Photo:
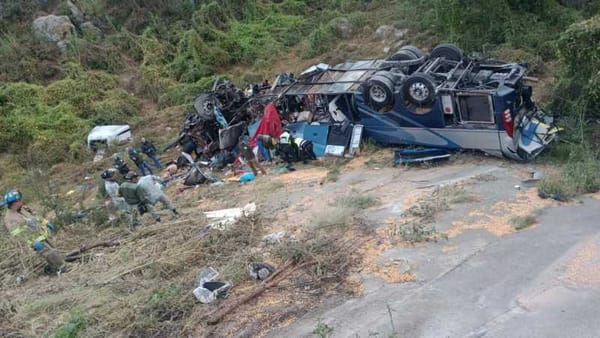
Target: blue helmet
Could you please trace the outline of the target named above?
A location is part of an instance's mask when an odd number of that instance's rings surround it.
[[[17,191],[9,191],[4,194],[4,204],[9,205],[13,203],[14,202],[22,200],[22,196],[21,192]]]

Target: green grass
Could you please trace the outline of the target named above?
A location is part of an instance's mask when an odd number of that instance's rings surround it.
[[[88,326],[91,322],[84,314],[80,313],[74,313],[71,317],[67,322],[60,325],[54,332],[53,337],[56,338],[75,338],[80,337],[80,335]]]
[[[369,208],[378,204],[379,202],[375,197],[367,195],[362,195],[358,193],[353,193],[347,196],[338,197],[335,201],[335,205],[341,207],[353,209],[358,209],[360,210]]]
[[[544,178],[538,183],[537,187],[541,196],[553,198],[559,200],[568,200],[585,193],[593,193],[600,190],[600,162],[598,159],[596,151],[589,148],[576,145],[570,147],[571,151],[569,155],[569,159],[567,163],[563,164],[559,174]]]
[[[511,219],[511,223],[515,229],[516,230],[522,230],[527,228],[531,226],[537,222],[536,217],[533,215],[528,215],[524,216],[516,216]]]
[[[334,328],[328,325],[321,320],[323,319],[319,319],[313,331],[313,334],[320,338],[327,338],[332,336],[334,331]]]

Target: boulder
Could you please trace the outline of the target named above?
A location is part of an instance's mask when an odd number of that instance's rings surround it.
[[[392,36],[394,35],[395,29],[394,27],[387,25],[382,25],[376,29],[375,34],[379,40],[387,40]]]
[[[350,37],[352,33],[352,25],[350,21],[346,18],[341,17],[343,18],[339,18],[336,22],[336,27],[338,32],[341,37],[345,39]]]
[[[77,25],[81,25],[85,21],[85,17],[83,12],[74,4],[70,0],[66,2],[66,6],[71,14],[69,16],[73,22]]]
[[[66,39],[74,33],[75,27],[67,16],[48,15],[36,18],[33,22],[32,26],[34,34],[38,39],[56,44],[61,50],[65,51],[66,43]]]
[[[408,31],[407,29],[397,29],[392,26],[387,25],[383,25],[376,29],[375,35],[378,39],[384,41],[396,41],[400,39],[404,38]]]

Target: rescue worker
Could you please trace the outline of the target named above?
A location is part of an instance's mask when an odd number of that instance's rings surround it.
[[[313,144],[311,141],[300,138],[294,138],[294,142],[296,145],[297,154],[298,160],[303,162],[303,164],[307,164],[309,160],[316,160],[316,156],[313,150]]]
[[[45,269],[48,274],[67,272],[66,264],[63,257],[51,244],[48,240],[48,236],[52,233],[56,232],[56,227],[45,219],[38,219],[29,208],[25,207],[22,200],[23,197],[20,191],[8,191],[4,196],[4,203],[8,208],[4,218],[4,224],[10,235],[14,238],[25,243],[45,259],[48,264]]]
[[[293,138],[290,133],[290,129],[284,128],[283,132],[279,138],[279,142],[277,150],[279,155],[287,164],[286,168],[290,171],[294,171],[293,162],[295,158],[295,143],[293,142]]]
[[[118,153],[114,153],[112,156],[113,160],[113,165],[116,170],[124,177],[130,170],[126,162],[122,159]]]
[[[141,151],[146,155],[152,160],[155,167],[159,169],[161,169],[161,165],[157,155],[157,149],[151,141],[146,139],[147,138],[141,138]]]
[[[164,180],[157,176],[153,175],[147,175],[140,178],[139,179],[137,184],[139,189],[144,193],[146,199],[150,204],[154,206],[159,202],[163,204],[164,207],[172,212],[175,217],[179,215],[175,207],[170,199],[165,194],[160,187],[165,184]]]
[[[248,136],[242,136],[239,143],[240,151],[241,158],[246,162],[256,177],[258,173],[257,167],[263,175],[267,175],[267,173],[263,167],[258,161],[253,151],[253,147],[250,145]]]
[[[133,209],[130,215],[129,220],[131,225],[135,226],[139,224],[136,211],[141,215],[145,214],[146,212],[150,212],[154,219],[158,222],[160,222],[160,216],[152,211],[148,205],[149,201],[143,189],[138,186],[138,174],[131,170],[125,177],[125,181],[120,185],[118,190],[119,196],[123,197],[126,203]]]
[[[128,147],[127,150],[129,157],[136,165],[140,170],[142,174],[142,175],[146,175],[146,169],[148,170],[149,174],[153,174],[153,173],[148,163],[142,158],[137,150],[133,147]]]
[[[271,150],[276,150],[278,142],[276,138],[266,134],[261,134],[257,136],[257,143],[260,155],[264,161],[272,162]]]
[[[118,195],[119,185],[116,181],[115,176],[115,172],[112,168],[104,171],[101,175],[101,177],[104,181],[104,187],[106,192],[110,198],[112,206],[118,210],[124,211],[128,216],[132,211],[128,205],[123,198]]]

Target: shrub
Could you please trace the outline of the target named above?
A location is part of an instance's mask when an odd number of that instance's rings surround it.
[[[66,323],[64,323],[55,330],[54,335],[55,338],[75,338],[79,337],[81,332],[85,330],[90,323],[90,321],[84,314],[80,313],[74,313],[71,317]]]
[[[562,167],[560,175],[553,176],[542,179],[538,185],[538,189],[541,195],[551,197],[560,200],[567,200],[581,194],[597,192],[600,188],[600,163],[598,159],[597,151],[583,145],[569,146],[570,154],[568,162]]]
[[[191,104],[196,97],[202,92],[210,89],[214,81],[215,77],[206,77],[194,83],[178,83],[171,86],[167,89],[165,93],[160,96],[159,101],[159,107],[163,108],[171,106],[186,104]]]
[[[600,116],[600,112],[597,107],[600,103],[600,76],[597,71],[600,67],[600,54],[594,41],[600,40],[600,14],[588,20],[570,26],[560,37],[557,42],[558,54],[562,67],[556,87],[556,94],[553,103],[554,110],[565,111],[567,115],[582,114],[585,120],[586,116],[595,117]]]
[[[122,89],[115,89],[105,93],[106,97],[105,99],[92,103],[89,115],[87,117],[95,124],[125,124],[132,118],[130,117],[139,115],[141,103],[138,99],[130,95]]]

